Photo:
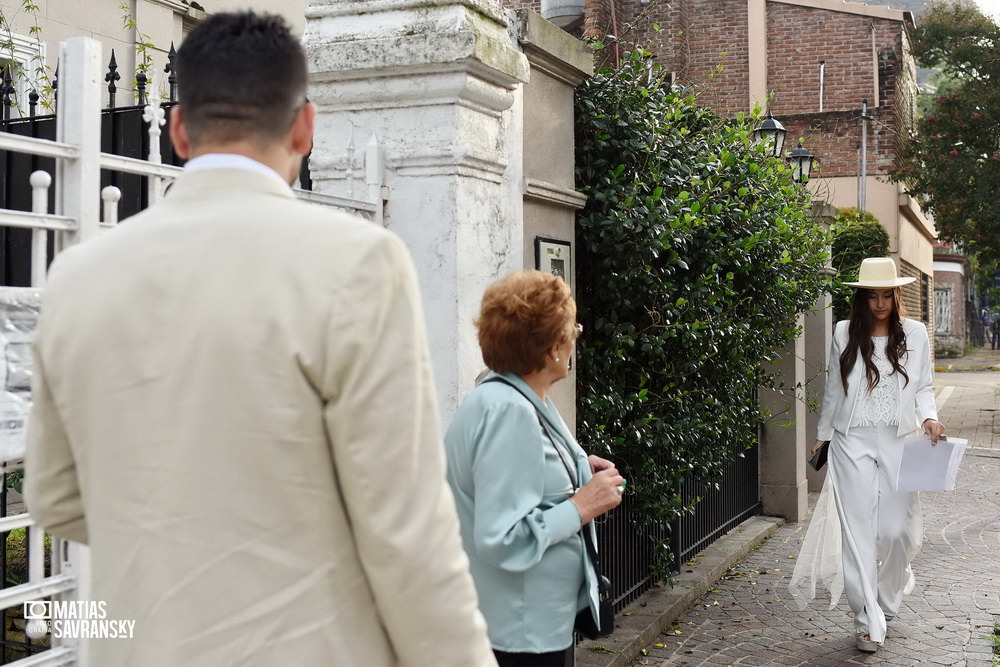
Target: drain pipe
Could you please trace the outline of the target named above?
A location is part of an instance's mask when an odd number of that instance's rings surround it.
[[[617,4],[617,0],[611,0],[612,27],[615,37],[615,50],[616,68],[620,68],[621,62],[620,37],[618,32],[617,21],[617,13],[616,8]]]
[[[823,104],[824,100],[824,90],[825,68],[825,61],[820,61],[819,72],[819,112],[823,113],[824,108]]]

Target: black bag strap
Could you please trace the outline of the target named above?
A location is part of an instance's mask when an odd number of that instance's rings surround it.
[[[571,468],[562,449],[558,444],[550,428],[532,401],[520,388],[501,376],[494,376],[480,383],[484,384],[488,382],[501,382],[511,387],[523,396],[535,410],[538,420],[561,460],[568,474],[575,493],[579,488],[576,475]],[[596,573],[600,593],[606,593],[610,586],[610,581],[602,575],[598,554],[591,538],[590,531],[586,530],[586,526],[582,526],[580,531],[589,557]]]

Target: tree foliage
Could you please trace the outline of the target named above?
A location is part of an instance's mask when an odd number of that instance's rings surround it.
[[[857,208],[849,207],[840,210],[835,219],[832,227],[833,239],[831,246],[832,264],[837,271],[837,277],[832,287],[834,314],[836,320],[847,319],[850,312],[850,301],[853,295],[853,288],[843,285],[844,281],[856,281],[862,260],[868,257],[888,257],[890,240],[888,233],[873,214],[867,211],[862,214]]]
[[[939,68],[938,91],[922,105],[924,112],[917,122],[917,133],[904,142],[894,178],[903,182],[911,193],[923,195],[925,208],[933,212],[940,236],[962,243],[969,254],[981,254],[988,262],[1000,257],[1000,133],[1000,28],[968,0],[959,3],[937,2],[921,15],[913,40],[913,52],[921,66]]]
[[[685,511],[680,494],[682,479],[715,483],[723,469],[757,439],[761,415],[755,392],[772,381],[762,369],[795,334],[795,315],[813,306],[824,287],[825,231],[810,215],[811,198],[803,187],[791,181],[784,163],[765,155],[751,135],[757,118],[722,119],[698,105],[692,90],[674,90],[644,50],[635,49],[618,70],[602,69],[578,89],[576,103],[577,181],[589,200],[577,224],[578,296],[586,332],[579,345],[578,430],[581,441],[609,453],[629,481],[630,508],[647,522],[671,521]]]

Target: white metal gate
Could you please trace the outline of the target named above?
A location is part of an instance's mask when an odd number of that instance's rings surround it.
[[[0,226],[32,229],[32,286],[41,290],[45,279],[48,230],[55,230],[55,251],[89,240],[117,223],[117,204],[121,194],[114,186],[100,190],[101,168],[148,176],[150,204],[155,203],[162,195],[164,183],[178,176],[181,169],[160,163],[158,138],[165,118],[155,86],[143,118],[149,125],[151,153],[148,160],[139,160],[100,152],[100,131],[102,64],[100,42],[80,36],[60,44],[59,64],[60,80],[56,141],[29,138],[0,132],[0,150],[56,158],[56,213],[47,212],[47,195],[53,176],[41,171],[34,172],[27,187],[33,188],[33,212],[27,213],[0,208]],[[28,582],[0,590],[0,609],[14,608],[27,602],[50,598],[62,600],[89,600],[89,550],[85,546],[62,540],[52,539],[51,576],[44,576],[44,535],[27,512],[0,519],[0,532],[27,528],[29,549]],[[379,146],[374,139],[366,148],[364,185],[370,200],[357,200],[299,191],[299,196],[312,202],[354,212],[381,226],[383,205],[383,163]],[[75,664],[89,666],[86,644],[52,638],[52,649],[8,664],[23,667]],[[19,469],[23,465],[19,459],[2,462],[3,473]]]

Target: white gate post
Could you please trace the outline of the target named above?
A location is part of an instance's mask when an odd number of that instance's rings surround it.
[[[60,84],[57,111],[57,140],[79,147],[79,155],[75,160],[58,160],[57,185],[57,213],[77,218],[79,225],[75,232],[64,233],[60,246],[74,244],[96,236],[99,228],[100,154],[100,122],[102,67],[101,58],[101,43],[86,37],[73,37],[60,45]]]
[[[76,579],[76,591],[58,596],[65,600],[79,600],[88,601],[92,599],[91,595],[90,574],[91,570],[90,551],[88,546],[67,540],[59,539],[53,541],[53,565],[58,564],[60,573],[74,575]],[[75,638],[71,639],[65,638],[58,640],[59,645],[75,649],[76,657],[75,667],[91,667],[88,647],[88,643]]]
[[[161,100],[155,75],[150,82],[152,91],[149,96],[149,102],[144,109],[143,120],[149,124],[148,132],[150,145],[148,159],[149,163],[158,165],[162,163],[160,148],[161,127],[165,124],[165,113],[161,106]],[[149,206],[155,205],[161,198],[162,179],[156,175],[148,177],[148,198]]]
[[[78,147],[78,158],[58,160],[57,193],[57,212],[78,219],[77,231],[62,234],[61,246],[78,243],[96,237],[99,231],[100,209],[100,121],[102,68],[100,43],[87,37],[73,37],[60,45],[60,94],[57,111],[57,140]],[[75,593],[64,596],[84,600],[90,600],[90,554],[87,546],[59,539],[57,548],[62,573],[76,575],[77,587]],[[77,644],[77,666],[90,667],[86,643],[65,642],[66,646]]]
[[[120,189],[115,186],[107,186],[101,190],[101,197],[103,204],[103,219],[100,226],[105,229],[112,229],[117,225],[119,217],[119,204],[122,194]]]
[[[48,231],[44,229],[33,229],[32,234],[31,282],[32,287],[40,287],[44,285],[47,268]],[[43,170],[36,170],[30,175],[29,182],[32,188],[32,213],[48,214],[48,191],[52,181],[51,175]]]

